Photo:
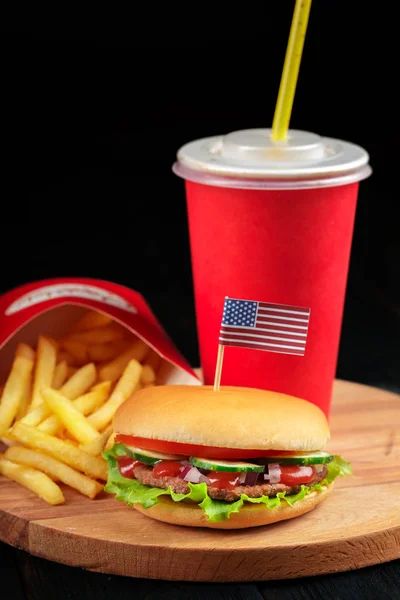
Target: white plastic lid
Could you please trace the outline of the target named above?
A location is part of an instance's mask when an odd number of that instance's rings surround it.
[[[224,187],[263,189],[293,189],[335,186],[356,182],[366,178],[372,173],[367,152],[361,147],[351,143],[331,138],[324,138],[312,133],[298,130],[290,130],[286,141],[271,141],[271,129],[252,129],[233,132],[226,135],[205,138],[190,142],[179,149],[173,171],[185,179],[205,184]]]

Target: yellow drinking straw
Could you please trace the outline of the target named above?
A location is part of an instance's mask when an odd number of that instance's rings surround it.
[[[312,0],[296,0],[286,54],[273,121],[271,139],[277,141],[281,141],[286,139],[293,103],[304,43]]]

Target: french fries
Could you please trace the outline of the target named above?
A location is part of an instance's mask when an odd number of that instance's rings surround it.
[[[138,386],[142,369],[142,366],[136,359],[130,360],[121,377],[107,401],[96,411],[88,417],[88,421],[96,430],[103,430],[113,418],[115,413],[119,407],[133,392]]]
[[[99,328],[110,324],[112,321],[111,317],[107,316],[102,313],[94,311],[89,311],[84,314],[74,326],[73,331],[77,332],[90,330]]]
[[[38,469],[50,476],[55,478],[85,495],[93,499],[103,490],[103,486],[96,481],[88,477],[59,461],[41,452],[22,447],[9,447],[5,454],[5,458],[15,463]]]
[[[96,368],[94,363],[89,363],[75,372],[62,387],[60,390],[61,393],[71,400],[75,399],[86,392],[96,381]]]
[[[42,395],[47,405],[59,419],[65,427],[78,442],[84,444],[92,442],[99,437],[99,433],[92,427],[88,421],[67,397],[62,394],[55,391],[50,388],[46,388],[42,391]]]
[[[65,382],[68,378],[68,364],[66,360],[63,360],[57,364],[55,370],[52,382],[52,389],[60,389]]]
[[[33,361],[22,356],[16,356],[9,376],[5,385],[0,406],[0,439],[6,433],[17,414],[23,399],[29,377],[33,367]]]
[[[89,357],[91,361],[96,362],[103,362],[110,361],[114,359],[122,353],[129,347],[129,343],[124,340],[116,340],[116,341],[108,343],[95,344],[88,347]]]
[[[108,439],[105,446],[105,450],[107,450],[111,449],[115,442],[115,433],[113,432]]]
[[[27,359],[32,361],[33,362],[35,361],[36,355],[35,351],[28,345],[24,343],[19,343],[16,350],[16,357],[20,356],[24,356]]]
[[[62,486],[68,486],[93,500],[102,492],[107,475],[106,464],[101,453],[113,443],[112,421],[119,406],[137,389],[157,384],[157,375],[162,359],[147,344],[106,315],[88,310],[61,339],[54,339],[48,335],[39,335],[36,343],[31,346],[25,343],[18,343],[8,376],[0,386],[0,439],[7,447],[4,455],[0,454],[0,474],[26,487],[46,502],[55,505],[65,502]]]
[[[87,346],[79,341],[69,340],[65,340],[62,345],[63,347],[68,353],[72,358],[74,364],[81,366],[88,362],[89,362],[89,358]]]
[[[32,391],[32,371],[28,377],[26,381],[19,408],[16,416],[18,419],[23,417],[26,413],[28,409],[30,402]],[[23,356],[34,363],[36,357],[36,353],[31,347],[24,343],[20,343],[17,347],[16,352],[16,356]]]
[[[155,380],[155,373],[153,368],[149,364],[145,364],[142,369],[141,375],[140,378],[140,382],[144,385],[153,384]]]
[[[94,382],[96,378],[96,370],[93,363],[89,363],[89,364],[76,371],[66,383],[61,387],[60,392],[69,399],[74,399],[78,397],[88,389]],[[30,426],[38,426],[47,416],[51,415],[51,411],[43,401],[35,409],[29,412],[21,420],[22,423]]]
[[[17,422],[13,427],[12,434],[15,439],[28,447],[40,450],[58,460],[96,479],[107,480],[106,462],[100,457],[91,456],[80,449],[64,441],[37,430],[37,429]]]
[[[72,377],[72,375],[78,371],[78,367],[68,366],[67,377],[68,379]]]
[[[64,503],[64,496],[59,486],[49,477],[44,473],[39,470],[17,464],[5,458],[0,453],[0,474],[14,481],[27,488],[51,505],[56,505]]]
[[[96,456],[100,455],[103,451],[112,433],[112,427],[109,427],[102,433],[98,435],[96,439],[82,446],[82,450],[83,450],[89,454]]]
[[[69,342],[78,343],[83,345],[96,344],[111,342],[117,340],[122,339],[124,333],[117,329],[110,326],[111,327],[102,327],[98,329],[76,333],[71,334],[62,344],[68,351],[67,343]]]
[[[37,357],[33,383],[32,398],[29,410],[34,408],[43,402],[41,395],[41,389],[51,385],[54,375],[56,364],[56,360],[57,350],[54,341],[44,336],[39,336],[37,353]]]
[[[145,358],[149,351],[149,347],[141,339],[137,339],[131,346],[131,347],[99,370],[99,379],[102,380],[116,381],[121,376],[129,362],[134,359],[140,363]]]
[[[42,422],[50,413],[49,409],[43,401],[41,404],[31,411],[24,415],[20,420],[21,423],[31,426],[36,426]]]
[[[68,367],[72,367],[73,368],[76,363],[76,362],[73,356],[68,352],[64,350],[62,350],[57,352],[57,362],[61,362],[65,361],[67,363]]]
[[[73,401],[74,408],[84,415],[88,415],[102,405],[108,397],[111,386],[111,382],[103,382],[94,387],[92,391],[79,397]],[[53,414],[47,418],[38,425],[39,430],[54,436],[62,430],[63,425],[57,415]]]
[[[16,417],[21,418],[26,415],[30,401],[32,390],[32,372],[30,372],[26,380]],[[1,416],[0,419],[1,422]]]

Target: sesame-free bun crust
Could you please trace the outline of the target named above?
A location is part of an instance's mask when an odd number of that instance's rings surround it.
[[[221,386],[220,391],[215,392],[212,386],[156,386],[142,389],[134,393],[118,410],[114,418],[114,429],[116,433],[151,439],[207,446],[237,449],[283,450],[304,452],[323,449],[329,438],[329,426],[324,413],[315,405],[307,401],[287,395],[253,388]]]
[[[201,508],[196,505],[182,502],[174,502],[170,497],[160,496],[158,504],[146,509],[140,504],[135,504],[134,508],[144,515],[159,521],[175,525],[193,527],[198,527],[218,529],[242,529],[267,525],[300,516],[312,510],[329,496],[333,488],[333,482],[322,491],[316,491],[312,492],[302,500],[295,503],[292,507],[283,500],[279,506],[271,509],[262,504],[245,503],[238,513],[233,513],[227,521],[219,522],[210,522]]]

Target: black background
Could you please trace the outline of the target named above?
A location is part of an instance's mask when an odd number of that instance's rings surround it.
[[[197,365],[198,353],[183,182],[170,172],[178,147],[193,139],[244,128],[271,126],[290,24],[293,2],[271,2],[258,12],[254,5],[242,6],[235,25],[219,27],[210,9],[201,30],[194,31],[197,14],[171,27],[157,12],[157,23],[137,17],[128,29],[99,34],[92,31],[52,34],[30,30],[8,32],[2,36],[2,185],[0,254],[2,258],[0,292],[35,279],[60,276],[88,276],[116,281],[141,291],[184,355]],[[361,184],[351,260],[338,369],[339,377],[400,390],[399,350],[400,310],[400,249],[398,229],[398,100],[396,84],[396,37],[394,17],[363,2],[324,2],[316,0],[313,5],[290,127],[357,142],[369,152],[374,174]]]

